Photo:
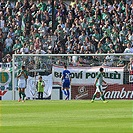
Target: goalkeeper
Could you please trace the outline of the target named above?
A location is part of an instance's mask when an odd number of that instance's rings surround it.
[[[102,86],[102,83],[106,84],[107,86],[107,84],[103,79],[104,68],[103,70],[102,66],[99,70],[99,72],[94,83],[95,87],[96,85],[96,90],[91,101],[92,102],[94,102],[95,98],[97,93],[100,93],[100,96],[104,103],[108,103],[107,102],[104,97]]]

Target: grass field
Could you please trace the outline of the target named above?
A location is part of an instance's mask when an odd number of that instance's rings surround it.
[[[133,110],[132,105],[132,101],[126,100],[113,100],[108,102],[110,103],[102,103],[102,101],[97,101],[93,103],[89,103],[91,102],[87,100],[83,100],[61,101],[50,101],[46,100],[40,101],[37,100],[33,101],[27,101],[24,103],[19,102],[15,101],[1,101],[0,104],[0,133],[133,133],[133,121],[132,116]]]

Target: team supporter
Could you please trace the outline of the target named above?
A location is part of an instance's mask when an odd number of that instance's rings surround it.
[[[58,54],[62,53],[65,54],[69,52],[72,53],[76,52],[85,54],[90,53],[99,53],[99,51],[102,53],[107,53],[111,50],[109,45],[110,44],[114,45],[111,48],[112,50],[113,48],[115,53],[123,53],[125,48],[129,42],[132,48],[133,45],[133,25],[132,27],[133,20],[132,15],[133,11],[133,7],[131,3],[125,3],[124,0],[115,0],[110,2],[106,0],[101,3],[97,1],[91,2],[91,0],[83,0],[79,2],[79,0],[74,0],[69,4],[63,1],[55,1],[54,4],[55,9],[54,14],[55,18],[54,23],[54,30],[53,28],[55,38],[54,41],[50,41],[50,43],[46,40],[52,40],[52,0],[48,0],[47,2],[43,0],[33,1],[24,0],[24,2],[19,0],[15,2],[5,1],[1,0],[0,3],[0,41],[4,49],[2,52],[2,58],[8,54],[19,53],[17,54],[24,53],[20,50],[26,42],[27,44],[26,48],[30,51],[30,47],[34,46],[34,49],[38,49],[38,47],[42,47],[40,48],[47,53],[51,54],[55,53]],[[9,44],[7,41],[9,35],[14,42]],[[55,48],[48,49],[49,46],[58,46],[58,50]],[[16,39],[20,42],[19,46],[16,45]],[[36,41],[40,39],[40,42]],[[71,43],[69,46],[69,41]],[[60,42],[60,44],[57,43]]]

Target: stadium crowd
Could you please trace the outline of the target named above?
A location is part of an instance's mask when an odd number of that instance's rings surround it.
[[[128,4],[122,0],[115,0],[107,3],[107,0],[103,0],[101,4],[98,0],[94,0],[94,4],[89,0],[74,0],[69,4],[62,0],[54,1],[54,13],[55,17],[54,28],[54,34],[52,31],[52,0],[45,1],[41,0],[34,1],[32,0],[28,0],[13,2],[1,0],[0,5],[0,62],[10,62],[12,59],[12,54],[47,54],[68,54],[70,53],[75,54],[114,53],[133,53],[133,3]],[[78,58],[74,55],[71,60],[74,64],[86,61],[82,58]],[[109,58],[105,57],[103,65],[105,65]],[[54,37],[54,43],[53,40],[53,35]]]

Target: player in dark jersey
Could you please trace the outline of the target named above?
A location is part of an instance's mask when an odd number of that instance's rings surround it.
[[[67,66],[65,64],[64,66],[64,70],[63,70],[61,79],[62,81],[62,92],[66,95],[66,99],[64,100],[69,100],[69,96],[70,94],[69,90],[71,81],[71,74],[69,70],[67,70]]]

